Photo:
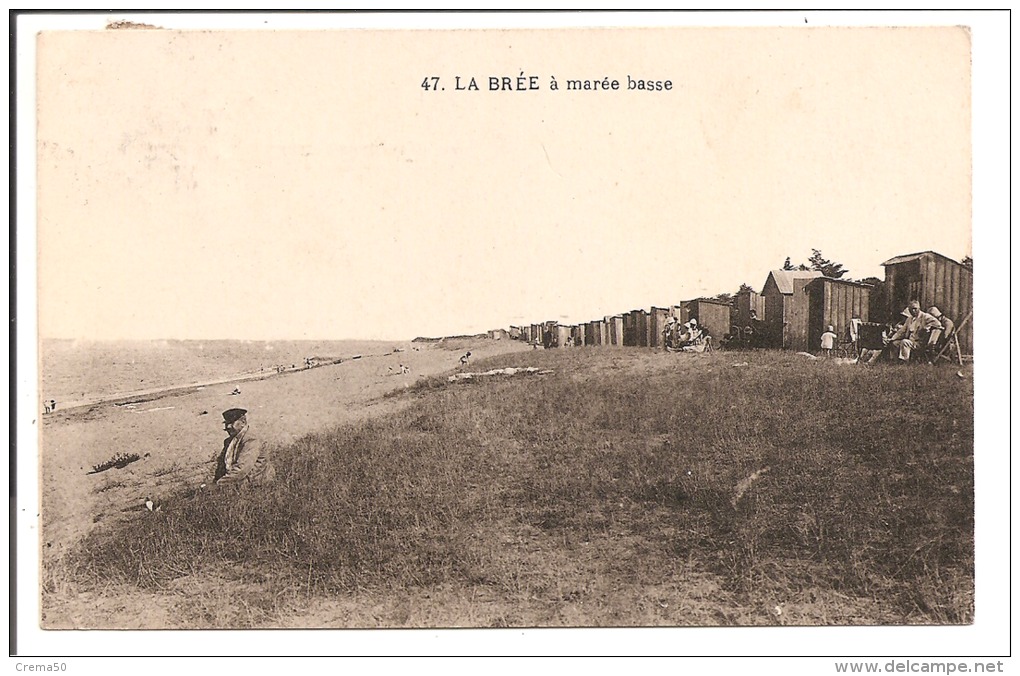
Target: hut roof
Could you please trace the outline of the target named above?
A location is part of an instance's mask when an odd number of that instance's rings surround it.
[[[721,305],[729,307],[733,302],[725,301],[713,298],[696,298],[684,304],[701,303],[707,303]]]
[[[961,265],[959,262],[931,250],[909,254],[901,255],[890,259],[882,264],[884,266],[894,265],[919,259],[921,257],[927,254],[934,255],[959,265]]]
[[[866,288],[872,288],[873,285],[858,281],[841,279],[822,276],[823,277],[818,278],[821,283],[825,283],[830,282]],[[813,281],[812,283],[817,283]]]
[[[779,291],[784,294],[792,294],[794,287],[793,283],[795,279],[803,279],[821,277],[823,276],[820,271],[812,270],[807,271],[797,270],[784,270],[780,269],[769,272],[769,277],[774,280]],[[768,277],[765,285],[768,286]]]

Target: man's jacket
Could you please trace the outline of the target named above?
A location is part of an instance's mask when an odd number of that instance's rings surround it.
[[[246,482],[254,486],[262,485],[272,482],[275,476],[275,471],[264,451],[262,443],[249,432],[249,428],[245,427],[235,437],[224,439],[224,450],[217,468],[216,483],[220,485],[229,485]]]

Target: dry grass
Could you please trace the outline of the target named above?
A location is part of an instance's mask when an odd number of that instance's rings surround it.
[[[513,365],[554,369],[550,376],[493,378],[457,383],[427,378],[406,393],[414,403],[396,416],[301,439],[290,447],[274,449],[279,481],[265,492],[209,489],[163,497],[162,510],[97,530],[48,574],[48,592],[69,586],[78,592],[160,594],[204,602],[177,621],[183,626],[299,626],[302,614],[329,604],[331,621],[348,626],[584,626],[763,624],[971,623],[973,616],[973,385],[947,369],[843,366],[780,353],[675,355],[634,348],[520,352],[471,365],[478,370]]]

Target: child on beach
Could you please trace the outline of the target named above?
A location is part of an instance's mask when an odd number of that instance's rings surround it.
[[[829,325],[821,337],[821,349],[823,356],[827,357],[831,356],[832,350],[834,349],[836,337],[833,326]]]

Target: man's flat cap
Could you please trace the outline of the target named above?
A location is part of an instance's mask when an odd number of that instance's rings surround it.
[[[234,408],[226,410],[222,413],[225,423],[231,424],[235,422],[246,415],[247,411],[245,409]]]

